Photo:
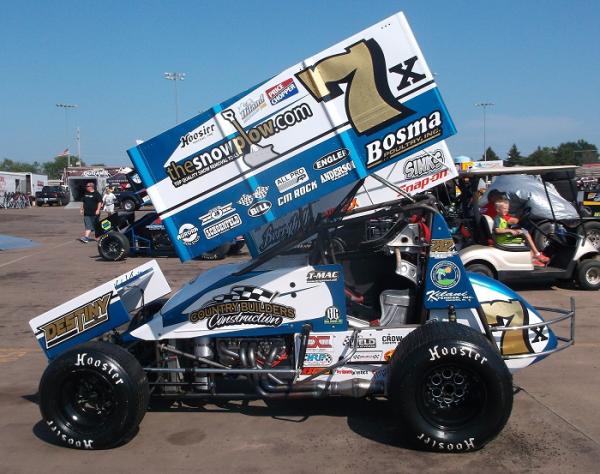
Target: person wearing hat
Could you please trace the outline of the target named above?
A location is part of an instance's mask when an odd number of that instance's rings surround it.
[[[113,188],[109,186],[105,188],[105,190],[102,199],[103,206],[103,210],[108,213],[109,216],[115,212],[114,209],[116,200],[116,196],[113,193]]]

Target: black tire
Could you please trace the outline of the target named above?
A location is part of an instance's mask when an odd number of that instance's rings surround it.
[[[40,406],[42,417],[60,444],[77,449],[102,449],[114,447],[129,441],[136,431],[145,413],[149,400],[149,390],[146,375],[136,358],[121,347],[106,342],[91,342],[76,347],[63,354],[49,364],[42,377],[39,388]]]
[[[584,290],[592,291],[600,289],[600,261],[593,259],[589,259],[583,261],[578,264],[576,272],[576,280],[580,288]]]
[[[496,348],[481,334],[459,323],[432,322],[420,327],[408,334],[397,347],[390,363],[388,386],[388,395],[399,415],[399,423],[409,442],[413,442],[417,448],[432,451],[458,452],[479,449],[494,438],[502,430],[511,413],[513,396],[511,375]]]
[[[126,236],[117,231],[111,231],[101,235],[98,240],[98,251],[100,255],[104,260],[113,261],[118,261],[123,259],[128,255],[130,248],[129,242]]]
[[[239,255],[244,247],[245,243],[244,241],[235,241],[231,246],[228,252],[229,255]]]
[[[136,209],[136,205],[134,201],[130,199],[126,199],[121,202],[121,205],[124,211],[129,212],[134,212]]]
[[[593,244],[596,249],[600,252],[600,222],[588,222],[583,225],[586,238]]]
[[[224,259],[227,255],[231,246],[231,243],[226,243],[212,250],[201,255],[201,260],[219,260]]]
[[[533,233],[533,239],[536,246],[541,253],[549,243],[549,238],[545,235],[551,235],[555,233],[555,225],[550,222],[544,222],[537,227]]]
[[[495,279],[495,274],[493,270],[488,266],[484,264],[475,263],[473,264],[468,264],[466,265],[466,269],[467,271],[483,275],[493,279]]]

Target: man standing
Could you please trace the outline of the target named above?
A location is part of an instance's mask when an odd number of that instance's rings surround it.
[[[91,233],[94,229],[95,222],[100,214],[100,210],[103,202],[102,197],[99,192],[95,190],[95,184],[91,182],[86,184],[85,192],[82,198],[82,204],[79,212],[84,215],[84,221],[85,231],[84,236],[79,239],[82,243],[87,243],[95,239],[90,238]]]

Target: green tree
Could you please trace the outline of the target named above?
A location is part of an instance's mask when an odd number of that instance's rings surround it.
[[[62,175],[64,170],[67,166],[68,161],[72,164],[76,163],[77,157],[72,155],[59,155],[54,158],[53,161],[45,162],[42,166],[43,172],[47,175],[49,179],[60,179]],[[84,165],[82,162],[82,166]]]
[[[492,161],[501,160],[491,147],[488,147],[484,156],[483,154],[481,158],[482,161],[486,159],[487,157],[487,161]]]
[[[538,146],[536,150],[525,159],[523,164],[529,166],[536,166],[540,165],[545,166],[554,165],[558,164],[556,156],[556,149],[549,147],[544,147],[542,148]]]
[[[13,161],[12,159],[4,158],[0,163],[0,170],[4,171],[15,172],[24,172],[39,173],[40,171],[39,163],[35,162],[33,164]]]
[[[507,155],[507,159],[504,161],[504,165],[509,167],[514,166],[518,166],[523,164],[524,158],[521,154],[516,145],[517,144],[513,144],[509,150]]]
[[[581,139],[575,142],[571,142],[561,143],[556,150],[557,163],[566,165],[568,164],[581,165],[585,163],[598,162],[598,151],[596,145],[593,145],[584,140]]]

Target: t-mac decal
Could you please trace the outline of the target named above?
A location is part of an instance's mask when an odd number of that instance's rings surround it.
[[[38,330],[43,331],[45,340],[46,348],[49,349],[108,320],[109,319],[108,308],[112,293],[108,293],[100,297],[73,310],[39,327]]]
[[[296,315],[295,308],[271,302],[278,294],[259,287],[249,286],[232,287],[229,293],[215,296],[212,300],[199,309],[190,313],[189,322],[196,323],[203,320],[207,320],[207,329],[212,330],[227,326],[246,325],[255,325],[276,327],[281,325],[285,319],[295,319]]]

